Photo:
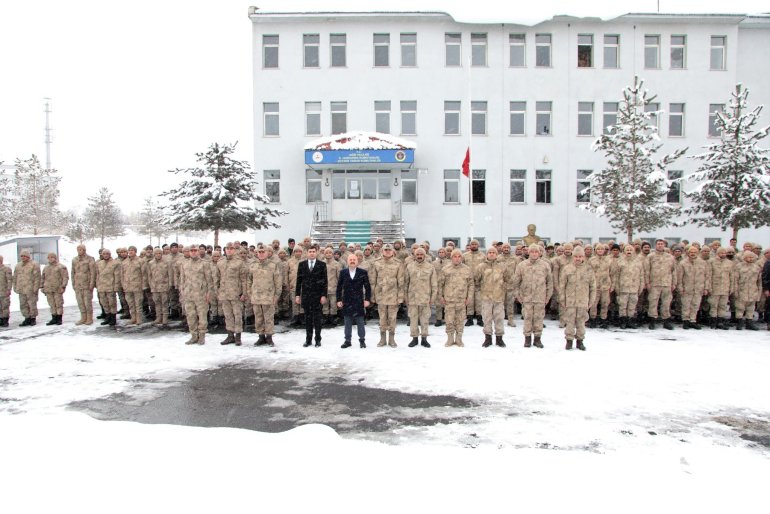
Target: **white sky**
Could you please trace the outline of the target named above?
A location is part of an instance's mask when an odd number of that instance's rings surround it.
[[[530,24],[557,14],[610,17],[630,12],[656,12],[657,0],[608,1],[541,0],[523,11],[519,2],[501,6],[499,1],[415,0],[366,1],[332,0],[325,1],[255,0],[137,0],[133,2],[70,0],[11,0],[0,2],[0,160],[7,164],[35,153],[45,162],[43,97],[52,97],[52,162],[63,178],[61,203],[64,208],[80,207],[101,187],[110,187],[124,212],[140,211],[142,199],[172,187],[178,178],[165,170],[193,165],[195,152],[204,150],[212,142],[239,142],[239,158],[252,162],[251,27],[247,14],[249,4],[266,11],[411,10],[447,11],[461,21],[518,21]],[[766,2],[755,0],[718,1],[714,0],[660,0],[660,12],[712,12],[757,13],[770,10]]]

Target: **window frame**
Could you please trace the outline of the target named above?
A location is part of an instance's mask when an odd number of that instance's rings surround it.
[[[526,57],[526,33],[509,33],[509,60],[509,67],[514,68],[525,68],[527,60]],[[521,64],[513,64],[513,49],[521,46]],[[520,40],[520,44],[513,41]],[[521,38],[515,38],[515,36],[521,36]]]
[[[644,69],[657,70],[661,69],[661,38],[660,34],[644,34]],[[648,59],[648,50],[652,49],[656,50],[655,51],[655,66],[648,66],[647,57]],[[656,38],[656,43],[652,44],[648,43],[648,38]]]
[[[373,33],[373,68],[386,68],[390,67],[390,33]],[[384,55],[386,62],[385,64],[378,64],[378,55],[382,56]],[[378,48],[385,48],[384,54],[378,52]],[[378,36],[382,40],[378,42]]]
[[[401,120],[400,135],[409,136],[413,136],[417,135],[417,124],[416,120],[417,112],[417,100],[400,100],[400,110]],[[404,131],[405,122],[404,124],[405,116],[409,116],[410,114],[413,118],[414,131],[410,133]],[[409,103],[414,103],[414,108],[412,109],[405,108],[405,104]],[[406,107],[410,107],[408,104]]]
[[[279,102],[263,102],[263,137],[280,137],[280,107]],[[270,133],[268,130],[268,122],[274,118],[275,120],[275,133]],[[275,110],[268,110],[268,106],[275,106]]]
[[[667,172],[667,178],[669,182],[667,189],[665,202],[668,204],[672,204],[681,205],[683,200],[681,179],[683,178],[683,170],[669,170]],[[674,193],[676,196],[676,201],[671,201],[671,197]]]
[[[280,193],[280,170],[274,169],[269,170],[263,170],[264,190],[264,195],[269,199],[268,203],[273,204],[281,204]],[[277,188],[277,200],[274,199],[268,191],[268,185],[275,185]],[[272,174],[277,172],[277,176],[269,176],[269,174]]]
[[[391,100],[374,100],[375,126],[375,132],[389,134],[391,133]],[[380,131],[380,120],[383,113],[386,118],[387,127],[387,131]]]
[[[603,34],[603,69],[620,69],[620,50],[621,38],[620,34]],[[615,62],[614,66],[608,66],[607,55],[607,50],[614,48],[615,52]],[[616,43],[608,43],[607,38],[616,38]]]
[[[347,101],[330,101],[330,111],[331,131],[331,135],[343,134],[347,132]],[[340,131],[335,131],[335,118],[340,118],[338,117],[342,117],[344,122],[344,130]],[[340,110],[339,107],[344,107],[344,110]],[[337,108],[335,110],[335,103]]]
[[[470,33],[471,47],[471,67],[488,67],[488,33]],[[483,63],[478,63],[476,60],[478,56],[483,58]],[[480,46],[483,51],[483,54],[476,54]]]
[[[535,36],[535,67],[540,68],[553,68],[553,55],[552,53],[553,37],[551,33],[537,33]],[[547,48],[547,52],[548,64],[539,64],[538,59],[540,52],[538,51],[542,48]],[[538,38],[547,38],[547,43],[542,41],[538,41]]]
[[[278,69],[280,64],[279,52],[280,44],[280,36],[277,34],[262,34],[262,69]],[[268,50],[270,50],[272,55],[272,50],[274,50],[275,56],[275,65],[268,65]],[[268,42],[268,38],[275,38],[275,42]]]
[[[727,71],[727,50],[726,45],[727,39],[727,35],[710,35],[709,69],[711,71]],[[720,67],[714,67],[714,51],[721,49],[721,62]],[[722,39],[722,45],[714,45],[714,39]]]
[[[716,125],[717,116],[716,112],[724,112],[725,104],[709,104],[708,125],[707,132],[708,138],[721,138],[721,133]],[[715,110],[714,108],[718,108]]]
[[[553,101],[535,101],[535,116],[536,128],[535,135],[547,137],[553,135]],[[541,116],[547,116],[548,116],[547,131],[545,127],[541,132],[540,123]],[[539,108],[544,104],[548,104],[548,110]]]
[[[577,67],[591,69],[595,67],[594,56],[594,34],[589,34],[585,33],[583,34],[578,34],[577,37],[578,44],[577,45]],[[587,55],[588,60],[586,64],[581,65],[581,54],[585,52],[587,47]]]
[[[670,50],[669,54],[670,60],[670,69],[675,70],[683,70],[687,69],[687,34],[672,34],[670,37]],[[674,51],[681,48],[682,55],[681,62],[681,66],[674,66],[675,61],[674,58]],[[682,38],[682,43],[675,43],[675,38]]]
[[[315,69],[320,68],[320,34],[316,33],[305,33],[303,36],[303,68],[308,69]],[[316,63],[315,65],[308,65],[308,51],[311,51],[314,50]],[[315,41],[311,41],[314,37]]]
[[[306,174],[306,204],[314,204],[323,201],[323,182],[322,178],[318,177],[318,178],[310,176],[309,174]],[[311,201],[310,196],[311,189],[310,184],[317,185],[318,191],[318,200],[312,199]]]
[[[668,109],[669,117],[668,137],[685,137],[686,132],[685,128],[686,112],[686,104],[683,102],[671,102]],[[680,126],[681,128],[681,134],[672,134],[672,124],[671,126],[672,117],[677,117],[681,118]],[[674,106],[681,106],[681,111],[674,111]]]
[[[584,102],[578,101],[578,115],[577,119],[578,123],[577,130],[577,135],[580,137],[594,137],[594,102]],[[590,132],[588,133],[581,133],[581,118],[585,117],[590,116],[590,124],[589,122]],[[581,110],[585,105],[590,105],[590,111],[586,110]]]
[[[508,196],[510,205],[525,205],[527,202],[527,189],[526,185],[527,179],[527,169],[509,169],[509,194]],[[514,183],[522,183],[521,189],[522,201],[516,201],[512,199],[513,194],[512,187]],[[520,173],[524,176],[514,176],[514,173]]]
[[[578,169],[576,172],[576,197],[575,195],[576,204],[581,205],[588,204],[591,202],[590,177],[594,170]],[[581,196],[581,192],[588,189],[588,192],[583,195],[587,195],[587,199],[580,199],[586,196]]]
[[[322,118],[322,102],[318,101],[305,101],[305,136],[322,136],[322,128],[321,124]],[[310,116],[317,117],[318,129],[318,133],[312,133],[308,130],[309,124]],[[312,110],[312,106],[317,106],[317,110]]]
[[[603,102],[602,121],[602,135],[606,135],[610,134],[608,127],[617,125],[620,102]],[[614,120],[611,124],[607,124],[608,116],[613,116]],[[611,106],[614,105],[614,111],[608,110],[608,106]]]
[[[346,52],[347,40],[346,33],[334,33],[330,35],[330,68],[343,68],[347,67],[347,50]],[[342,56],[343,64],[335,63],[335,49],[339,48],[342,48]]]
[[[403,67],[410,68],[417,67],[417,32],[402,32],[400,35],[400,59],[401,57],[400,66]],[[413,64],[405,64],[405,50],[409,49],[410,47],[413,52]],[[405,41],[405,37],[407,38],[414,37],[413,41]]]
[[[539,169],[535,171],[535,204],[540,205],[553,205],[553,200],[552,196],[553,190],[553,169]],[[547,201],[540,201],[541,187],[540,187],[542,183],[544,189],[543,194],[547,196]],[[544,174],[547,173],[547,178],[544,176],[539,176]]]
[[[446,32],[444,40],[445,54],[445,67],[462,67],[462,32]],[[455,46],[457,51],[457,64],[449,64],[450,51],[449,53],[450,48],[455,50]],[[454,40],[450,40],[456,37],[457,38],[456,43]]]
[[[488,135],[488,101],[471,101],[471,134],[475,136],[484,136]],[[483,118],[483,132],[476,132],[476,122],[479,118]]]
[[[527,112],[527,102],[524,100],[515,100],[509,102],[509,136],[526,136],[527,132],[526,130]],[[522,129],[521,133],[514,133],[512,129],[513,127],[513,117],[521,114],[522,120],[521,125]],[[514,110],[514,104],[523,104],[523,110]]]
[[[444,100],[444,136],[457,136],[462,135],[462,122],[461,124],[462,102],[460,101],[448,101]],[[449,116],[456,116],[457,120],[457,132],[453,133],[448,131],[448,121],[450,120]],[[457,103],[457,109],[450,109],[448,104],[454,104]]]
[[[486,205],[486,169],[471,169],[471,176],[470,178],[471,182],[469,190],[469,203],[471,202],[475,205]],[[476,201],[477,192],[475,187],[477,184],[481,184],[481,195],[483,195],[482,201]]]
[[[461,204],[461,196],[460,183],[461,171],[458,169],[445,169],[443,172],[443,205],[457,205]],[[456,189],[455,193],[456,195],[456,200],[452,201],[447,198],[447,187],[450,185],[454,185]]]

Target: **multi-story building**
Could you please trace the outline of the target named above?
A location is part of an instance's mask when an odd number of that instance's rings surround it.
[[[663,145],[660,155],[688,146],[691,155],[718,138],[713,128],[714,110],[724,107],[738,82],[750,89],[750,105],[770,104],[770,16],[629,14],[610,20],[559,16],[535,25],[459,23],[446,13],[269,13],[250,9],[253,37],[255,167],[265,191],[280,209],[290,211],[276,237],[306,236],[316,220],[356,221],[403,219],[406,239],[430,241],[434,247],[451,238],[464,243],[470,238],[518,241],[532,222],[541,238],[557,241],[579,238],[589,242],[626,237],[612,229],[607,220],[582,209],[588,175],[605,166],[605,157],[590,148],[605,127],[614,124],[623,89],[639,76],[657,97],[649,108],[662,111],[656,120]],[[665,228],[639,237],[664,236],[670,240],[719,238],[726,244],[730,236],[716,228],[689,226]],[[683,205],[683,191],[695,186],[675,182],[661,201]],[[698,162],[683,157],[669,172],[672,179],[693,172]],[[770,242],[770,229],[742,230],[740,239]],[[468,146],[471,150],[471,178],[462,175],[461,168]],[[770,122],[766,111],[761,124]]]

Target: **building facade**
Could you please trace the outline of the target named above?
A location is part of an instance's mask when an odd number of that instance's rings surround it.
[[[434,248],[450,238],[465,243],[471,236],[482,239],[482,245],[495,240],[518,241],[533,222],[540,237],[554,242],[579,238],[591,242],[626,238],[603,219],[582,209],[588,177],[605,166],[605,157],[590,148],[605,127],[614,124],[623,89],[639,76],[656,99],[651,109],[661,111],[656,120],[663,145],[660,155],[688,146],[690,156],[716,140],[713,112],[727,104],[737,82],[750,89],[750,105],[770,104],[770,18],[735,15],[667,15],[629,14],[610,20],[558,16],[536,25],[459,23],[445,13],[265,13],[252,8],[249,15],[253,25],[254,135],[255,169],[266,194],[289,215],[281,219],[283,227],[259,238],[305,236],[319,218],[343,221],[402,219],[407,240],[428,240]],[[719,239],[726,245],[730,236],[719,229],[690,226],[665,228],[639,237],[663,236],[669,239]],[[685,205],[683,192],[694,185],[674,183],[660,201]],[[670,179],[685,176],[697,168],[697,161],[682,158],[671,168]],[[768,244],[770,228],[741,230],[739,238]],[[471,149],[471,177],[462,176],[461,167],[469,145]],[[383,157],[378,151],[408,149],[412,154]],[[760,124],[770,123],[766,110]]]

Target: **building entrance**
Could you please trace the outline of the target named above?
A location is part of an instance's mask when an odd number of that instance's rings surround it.
[[[333,170],[332,177],[332,200],[331,211],[333,220],[344,221],[360,220],[375,221],[386,221],[391,220],[392,214],[391,189],[391,170]]]

